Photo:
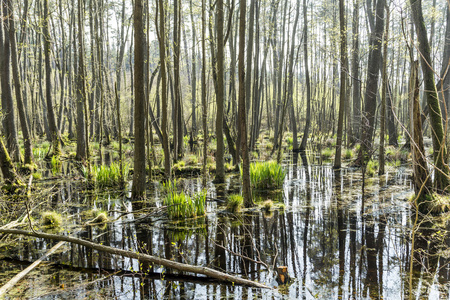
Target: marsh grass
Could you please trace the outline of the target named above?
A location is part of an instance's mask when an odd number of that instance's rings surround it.
[[[91,172],[92,177],[96,185],[104,187],[105,186],[114,186],[120,184],[120,166],[118,162],[113,162],[108,166],[102,165],[100,166],[96,165],[92,166]],[[128,176],[129,172],[129,165],[125,162],[123,165],[123,179],[126,180]],[[88,178],[87,169],[83,167],[83,171],[85,178]]]
[[[330,160],[334,154],[334,149],[329,148],[325,148],[322,152],[321,155],[322,159],[326,160]]]
[[[51,157],[51,165],[52,173],[54,173],[54,174],[59,172],[61,167],[61,164],[60,157],[55,155]]]
[[[283,170],[281,165],[274,161],[269,161],[267,162],[255,162],[250,165],[250,178],[252,186],[256,189],[280,189],[283,185],[286,172]],[[242,175],[242,169],[241,172]]]
[[[366,168],[366,172],[367,176],[372,177],[375,175],[378,169],[378,161],[370,160],[367,164]]]
[[[237,194],[231,194],[227,199],[227,210],[233,213],[236,213],[240,211],[240,210],[243,206],[243,198],[241,195]]]
[[[191,196],[183,191],[179,192],[178,193],[176,181],[168,182],[163,185],[165,190],[168,193],[164,199],[164,205],[167,206],[167,211],[170,219],[174,219],[191,218],[199,216],[205,215],[206,211],[206,190],[196,193],[192,196]]]

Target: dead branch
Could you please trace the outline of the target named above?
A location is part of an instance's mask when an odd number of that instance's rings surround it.
[[[159,265],[176,270],[198,274],[202,274],[223,281],[227,281],[236,284],[261,288],[266,288],[270,289],[270,287],[264,284],[249,280],[227,274],[207,267],[197,266],[181,263],[150,255],[120,249],[108,246],[102,245],[96,243],[73,237],[36,232],[36,233],[29,231],[13,229],[0,229],[0,233],[7,234],[12,234],[30,236],[48,239],[68,242],[88,247],[100,251],[108,253],[127,257],[137,259],[142,262],[147,262]]]
[[[22,279],[45,259],[52,254],[63,245],[65,244],[65,241],[60,241],[60,242],[51,248],[50,250],[37,260],[21,272],[15,276],[4,285],[0,288],[0,298],[9,290],[12,288]]]

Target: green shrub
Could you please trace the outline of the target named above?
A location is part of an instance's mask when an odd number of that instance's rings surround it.
[[[227,200],[227,210],[228,210],[233,213],[235,213],[239,212],[243,205],[243,198],[241,195],[237,194],[232,194],[231,196],[230,194]]]
[[[282,187],[286,173],[283,169],[281,165],[274,161],[270,161],[266,162],[255,162],[250,165],[250,178],[252,186],[257,189],[277,189]]]
[[[167,211],[170,218],[175,219],[190,218],[205,215],[206,211],[206,190],[202,190],[202,191],[193,195],[192,197],[184,192],[177,192],[176,181],[172,181],[174,182],[169,182],[163,185],[167,193],[167,194],[164,200],[164,205],[167,206]]]

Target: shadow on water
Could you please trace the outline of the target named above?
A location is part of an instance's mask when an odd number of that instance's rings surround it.
[[[176,299],[377,299],[409,299],[412,292],[415,298],[449,298],[448,224],[436,229],[423,223],[416,235],[413,254],[413,268],[410,273],[412,213],[406,198],[412,190],[407,171],[400,169],[380,178],[366,179],[366,188],[363,199],[361,191],[362,177],[358,170],[346,169],[334,171],[330,165],[309,165],[310,157],[295,154],[284,162],[287,173],[283,189],[279,194],[257,193],[261,201],[268,199],[284,203],[284,207],[265,214],[260,208],[246,210],[237,214],[228,213],[221,202],[208,201],[206,217],[182,221],[169,221],[164,214],[151,215],[126,213],[153,207],[160,207],[163,197],[158,183],[152,184],[150,201],[134,202],[115,192],[98,194],[94,191],[86,191],[64,181],[58,184],[48,205],[53,209],[67,212],[69,224],[83,224],[86,219],[83,212],[94,207],[108,211],[111,221],[105,229],[87,225],[78,233],[80,237],[115,247],[154,255],[185,263],[206,266],[268,284],[276,289],[262,290],[227,284],[219,284],[215,281],[127,258],[113,256],[76,245],[66,245],[63,251],[49,258],[55,265],[47,265],[35,271],[13,291],[10,297],[65,298]],[[6,253],[7,259],[0,260],[1,285],[25,262],[35,260],[54,244],[42,239],[24,239],[19,242],[17,253],[14,248]],[[239,190],[239,178],[231,175],[223,185],[208,184],[208,196],[212,199],[223,199]],[[289,275],[295,279],[288,287],[277,287],[274,271],[277,266],[287,266]],[[202,190],[201,179],[186,179],[179,185],[191,193]],[[36,290],[32,286],[43,287]]]

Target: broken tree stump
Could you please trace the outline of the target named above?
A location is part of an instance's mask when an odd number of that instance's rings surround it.
[[[279,285],[285,285],[290,283],[291,279],[288,273],[288,269],[287,266],[280,266],[276,268],[277,273],[277,277],[276,280]]]

